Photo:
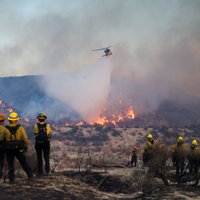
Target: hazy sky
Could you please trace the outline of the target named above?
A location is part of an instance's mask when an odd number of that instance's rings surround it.
[[[200,8],[200,0],[98,0],[0,0],[0,65],[1,67],[0,76],[35,74],[45,73],[49,69],[55,68],[66,71],[70,71],[76,68],[82,68],[95,62],[98,57],[101,53],[89,51],[92,49],[99,48],[112,44],[113,53],[120,58],[121,62],[128,65],[129,70],[143,73],[155,67],[156,63],[149,63],[149,59],[154,59],[163,50],[170,48],[169,45],[175,45],[183,40],[189,40],[192,33],[194,40],[192,45],[196,45],[197,51],[199,48],[195,42],[199,38],[200,16],[199,12]]]
[[[101,59],[102,52],[92,52],[91,49],[100,48],[111,45],[112,47],[113,56],[109,58],[109,68],[111,71],[98,81],[106,80],[107,88],[111,88],[111,92],[117,94],[117,98],[130,96],[134,98],[134,105],[141,111],[145,104],[152,108],[156,108],[163,99],[169,98],[171,90],[177,89],[196,96],[200,96],[200,16],[199,12],[200,8],[200,0],[0,0],[0,76],[31,75],[42,74],[46,74],[54,72],[68,74],[82,74],[78,77],[84,76],[85,72],[93,66],[97,69],[97,73],[87,73],[95,75],[98,80],[98,77],[99,63],[104,63]],[[87,82],[86,86],[92,86],[95,92],[96,88],[93,82]],[[62,81],[57,85],[58,78],[56,76],[54,86],[58,85],[62,85]],[[57,88],[52,87],[47,91],[50,93]],[[102,81],[101,88],[104,93],[104,84]],[[66,79],[66,84],[70,84]],[[82,85],[78,88],[82,90]],[[80,98],[80,103],[82,106],[82,101]],[[110,93],[106,90],[107,95]],[[109,79],[106,75],[110,75]],[[95,80],[90,78],[87,80]],[[102,77],[104,73],[99,76]]]

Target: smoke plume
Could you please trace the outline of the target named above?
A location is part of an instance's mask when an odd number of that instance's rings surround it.
[[[177,102],[184,101],[183,95],[200,98],[200,46],[200,19],[199,15],[200,1],[196,0],[192,1],[176,1],[170,0],[166,2],[158,0],[153,1],[112,0],[58,1],[47,0],[48,2],[35,1],[31,3],[22,0],[22,4],[6,1],[0,1],[0,24],[2,28],[1,36],[0,57],[1,75],[6,76],[43,74],[47,77],[39,84],[49,96],[61,100],[65,105],[69,105],[74,109],[85,119],[90,120],[107,102],[111,104],[120,99],[131,104],[137,113],[141,113],[156,110],[163,101],[167,99]],[[102,54],[98,52],[91,52],[91,49],[100,48],[110,45],[113,53],[112,59],[103,59],[96,61]],[[37,101],[33,105],[37,107]],[[187,104],[191,105],[189,99]]]
[[[57,74],[46,76],[44,78],[45,91],[46,91],[48,95],[53,97],[64,103],[66,106],[69,105],[86,120],[89,121],[96,118],[105,105],[110,91],[111,71],[111,64],[108,58],[105,58],[100,60],[95,64],[83,70],[69,74],[65,75]]]

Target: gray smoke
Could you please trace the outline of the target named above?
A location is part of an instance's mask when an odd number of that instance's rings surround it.
[[[96,64],[90,66],[86,69],[69,74],[55,74],[44,77],[43,84],[45,86],[45,90],[48,95],[53,97],[64,103],[66,106],[69,105],[86,120],[89,121],[96,118],[100,112],[106,105],[107,98],[109,94],[110,90],[111,72],[111,65],[108,58],[100,59]]]
[[[36,1],[30,6],[26,1],[22,1],[24,10],[16,3],[9,1],[0,1],[0,24],[4,31],[4,39],[1,40],[0,57],[1,75],[38,74],[50,75],[45,79],[45,84],[41,84],[47,94],[60,100],[65,104],[69,104],[85,118],[89,120],[109,99],[113,101],[120,99],[130,102],[138,113],[156,110],[162,101],[166,99],[181,101],[183,96],[175,95],[176,91],[196,97],[200,96],[199,86],[200,82],[200,45],[200,17],[199,12],[200,0],[186,1],[176,1],[170,0],[166,2],[158,0],[153,1],[111,0],[78,1],[74,4],[70,1],[61,1],[57,2],[49,0],[42,3]],[[100,48],[112,44],[113,55],[110,64],[107,60],[95,61],[101,56],[101,52],[91,52],[91,49]],[[114,67],[111,72],[111,65]],[[7,37],[11,38],[8,42]]]

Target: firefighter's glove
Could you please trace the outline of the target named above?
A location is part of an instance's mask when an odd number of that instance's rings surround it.
[[[25,149],[21,149],[20,152],[21,153],[25,153],[27,151]]]

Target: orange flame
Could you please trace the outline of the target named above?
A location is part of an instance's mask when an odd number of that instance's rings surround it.
[[[133,110],[132,106],[129,106],[127,111],[126,111],[124,115],[120,113],[120,114],[117,115],[113,113],[111,116],[111,118],[109,118],[105,116],[99,118],[90,122],[90,125],[101,124],[99,125],[113,124],[113,125],[118,127],[117,123],[126,119],[133,119],[135,118],[135,114]],[[122,102],[120,99],[119,103],[121,104]]]
[[[83,124],[83,122],[81,121],[77,123],[76,122],[76,126],[82,126]]]
[[[130,106],[129,105],[128,110],[126,114],[127,118],[129,118],[134,119],[135,117],[135,116],[132,106]]]
[[[121,122],[123,122],[125,120],[131,119],[131,120],[135,118],[135,114],[132,106],[129,105],[129,106],[125,104],[122,100],[120,100],[117,102],[117,106],[114,106],[114,110],[113,112],[109,111],[104,107],[98,118],[94,119],[87,123],[87,122],[80,121],[75,123],[71,122],[72,123],[68,122],[64,124],[67,126],[81,126],[85,124],[85,125],[89,123],[89,125],[93,126],[94,125],[107,125],[111,124],[117,127],[119,127],[118,123]],[[117,111],[116,109],[117,107]]]

